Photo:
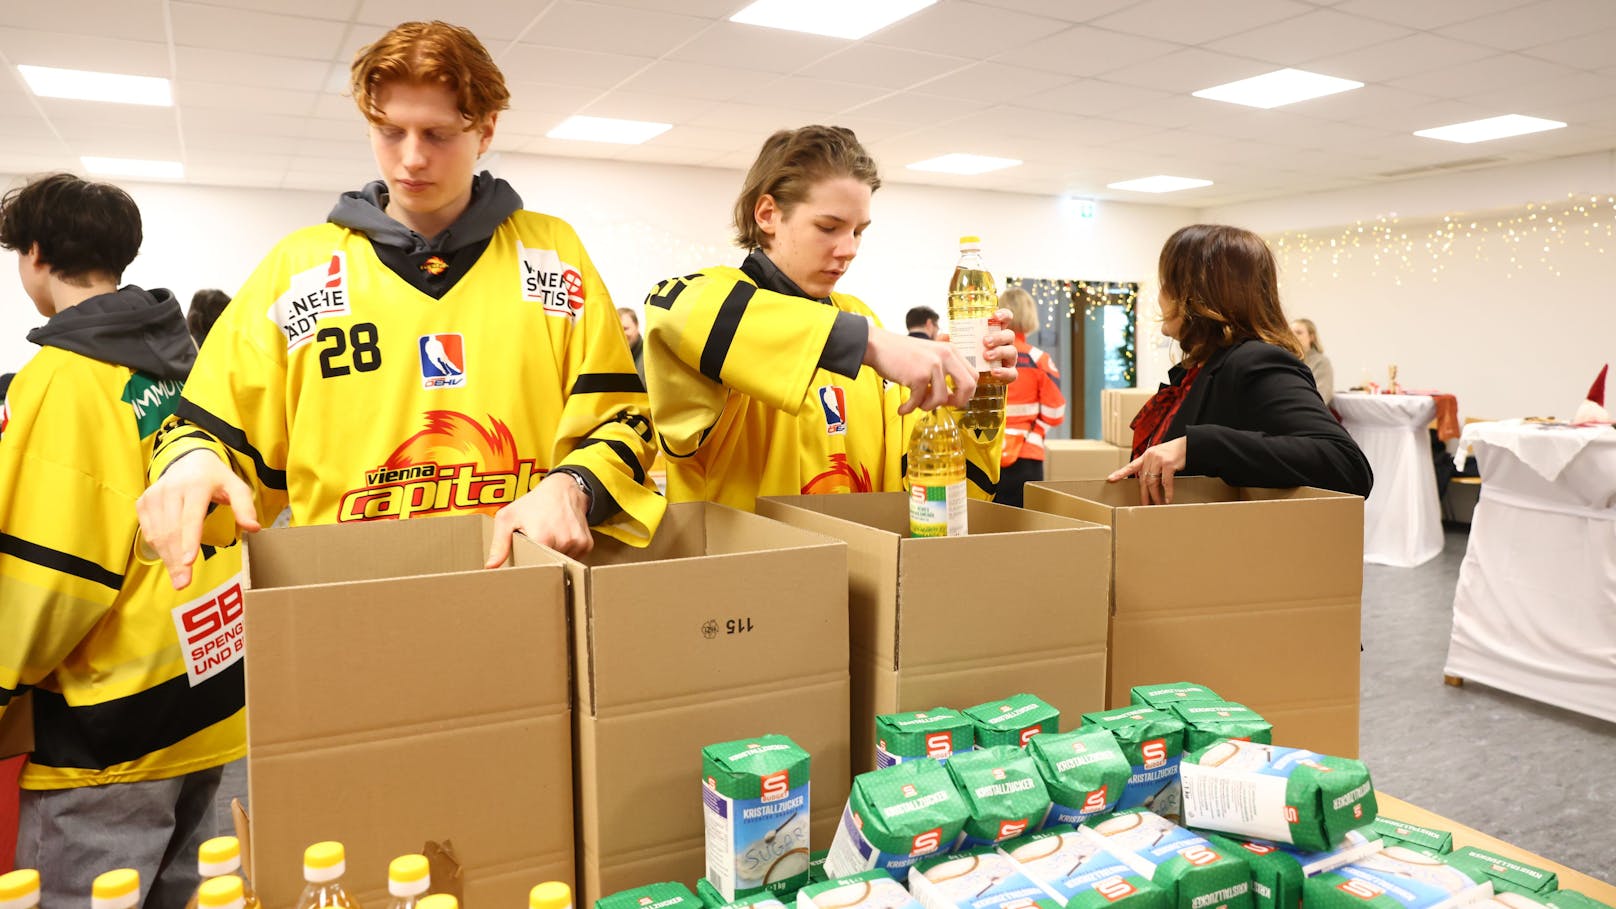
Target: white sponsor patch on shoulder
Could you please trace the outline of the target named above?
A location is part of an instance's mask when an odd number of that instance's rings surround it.
[[[320,318],[329,315],[344,315],[348,313],[349,300],[345,253],[334,250],[328,262],[292,275],[288,289],[274,302],[266,316],[284,332],[289,350],[295,349],[314,336]]]
[[[241,575],[239,573],[226,582],[203,595],[172,610],[172,616],[178,635],[190,686],[194,687],[240,661],[244,653],[244,606]]]
[[[578,267],[562,260],[554,249],[527,248],[519,243],[518,248],[523,299],[541,304],[546,314],[576,319],[584,306],[585,296],[583,277]]]

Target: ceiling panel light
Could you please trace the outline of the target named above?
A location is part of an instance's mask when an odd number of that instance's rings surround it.
[[[1416,136],[1466,144],[1562,128],[1566,126],[1564,122],[1521,115],[1512,114],[1416,131]]]
[[[27,65],[19,65],[18,70],[36,96],[44,97],[156,106],[173,106],[171,83],[165,78],[76,70]]]
[[[960,153],[953,153],[907,165],[908,169],[923,171],[967,175],[975,175],[1022,165],[1022,160]]]
[[[672,124],[644,121],[586,116],[571,116],[546,134],[549,138],[630,145],[638,145],[669,130]]]
[[[1152,193],[1165,193],[1202,187],[1212,185],[1210,180],[1163,175],[1152,176],[1108,184],[1108,188],[1129,191]]]
[[[733,22],[831,37],[857,40],[934,4],[937,0],[816,0],[810,3],[799,0],[756,0],[729,18]]]
[[[1286,68],[1262,75],[1193,92],[1195,97],[1228,102],[1261,109],[1268,109],[1364,87],[1364,83],[1290,68]]]
[[[98,176],[169,179],[179,180],[184,178],[184,168],[182,162],[174,161],[84,156],[79,160],[90,174]]]

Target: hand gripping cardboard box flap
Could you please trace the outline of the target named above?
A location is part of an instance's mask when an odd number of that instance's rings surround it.
[[[969,502],[969,536],[951,538],[909,539],[907,495],[895,493],[770,497],[759,500],[757,513],[847,541],[853,698],[852,731],[854,771],[862,772],[874,766],[874,716],[902,711],[926,710],[940,705],[960,709],[1022,691],[1034,691],[1070,717],[1098,708],[1103,699],[1110,540],[1105,527],[975,500]]]
[[[1210,477],[1179,477],[1172,506],[1140,506],[1137,482],[1076,481],[1028,484],[1025,507],[1111,526],[1113,551],[1108,705],[1126,706],[1132,687],[1188,678],[1258,712],[1274,726],[1274,743],[1351,757],[1358,753],[1359,662],[1363,499],[1313,488],[1269,489],[1234,487]]]
[[[828,848],[851,779],[848,748],[847,547],[843,542],[709,502],[671,504],[656,537],[645,550],[597,537],[594,550],[581,561],[568,560],[577,670],[577,784],[580,905],[624,889],[664,880],[695,881],[704,874],[705,833],[702,792],[702,748],[768,732],[787,736],[812,755],[813,792],[832,794],[812,801],[811,849]]]
[[[301,890],[301,851],[311,842],[335,838],[346,845],[351,891],[362,903],[384,901],[388,860],[435,843],[458,864],[465,895],[471,903],[518,904],[538,880],[573,880],[571,717],[565,575],[560,557],[518,536],[507,568],[483,570],[492,524],[484,515],[266,530],[247,539],[245,608],[250,796],[250,851],[254,885],[268,909],[290,907]]]

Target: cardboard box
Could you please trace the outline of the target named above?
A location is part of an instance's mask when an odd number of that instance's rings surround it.
[[[1363,499],[1311,488],[1281,489],[1236,488],[1207,477],[1180,477],[1175,482],[1174,505],[1140,507],[1137,482],[1078,481],[1028,484],[1025,507],[1111,526],[1114,553],[1108,705],[1126,706],[1132,686],[1183,679],[1204,684],[1229,700],[1248,705],[1274,725],[1273,742],[1350,758],[1358,754],[1359,657],[1362,568]]]
[[[705,839],[701,790],[703,747],[770,732],[787,735],[811,754],[811,848],[828,848],[849,787],[847,549],[843,543],[717,504],[671,504],[649,549],[636,549],[597,536],[595,550],[581,562],[569,562],[576,657],[580,907],[619,890],[666,880],[695,881],[705,873]]]
[[[1099,440],[1082,439],[1078,440],[1046,440],[1044,480],[1049,481],[1104,479],[1116,470],[1128,463],[1131,449]]]
[[[393,857],[451,841],[466,899],[474,905],[520,905],[536,881],[573,879],[572,753],[565,573],[560,557],[517,536],[510,568],[483,570],[493,523],[483,515],[269,530],[247,538],[245,611],[250,795],[250,850],[255,888],[267,909],[290,908],[301,891],[302,850],[310,843],[334,838],[346,845],[351,892],[364,904],[385,902],[387,864]]]
[[[1130,389],[1105,389],[1101,390],[1102,421],[1102,435],[1105,442],[1131,449],[1133,442],[1133,432],[1130,425],[1136,415],[1158,390],[1153,388],[1134,388]]]
[[[1109,582],[1109,533],[1101,526],[974,500],[969,503],[967,538],[908,539],[908,496],[897,492],[763,498],[758,501],[758,513],[848,541],[853,686],[852,757],[855,773],[873,769],[875,715],[945,706],[960,709],[1022,692],[1034,693],[1062,711],[1062,728],[1074,728],[1080,714],[1099,708],[1104,696],[1107,586]]]

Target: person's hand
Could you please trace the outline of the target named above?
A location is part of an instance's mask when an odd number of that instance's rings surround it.
[[[1140,486],[1140,502],[1145,505],[1172,504],[1174,475],[1185,467],[1187,453],[1187,437],[1181,437],[1146,449],[1143,454],[1109,476],[1108,482],[1114,483],[1136,475]]]
[[[987,332],[984,337],[985,345],[985,357],[989,364],[993,377],[1006,384],[1014,382],[1019,374],[1016,367],[1017,355],[1014,342],[1015,336],[1013,330],[1002,327],[1010,323],[1013,314],[1008,310],[1000,309],[990,318]]]
[[[211,504],[230,505],[239,531],[255,532],[260,529],[250,488],[212,451],[200,450],[180,457],[137,501],[136,510],[144,540],[164,563],[175,590],[182,590],[190,584],[194,564],[198,556],[204,522]]]
[[[534,542],[575,558],[588,554],[594,544],[587,520],[588,498],[569,474],[551,472],[531,491],[498,511],[495,516],[493,540],[485,568],[497,568],[504,564],[510,552],[512,534],[519,531]]]
[[[949,343],[905,336],[872,327],[863,362],[883,377],[907,388],[911,396],[899,408],[899,414],[907,414],[918,408],[929,411],[944,405],[964,408],[975,390],[977,377]],[[954,378],[952,391],[948,386],[948,377]]]

